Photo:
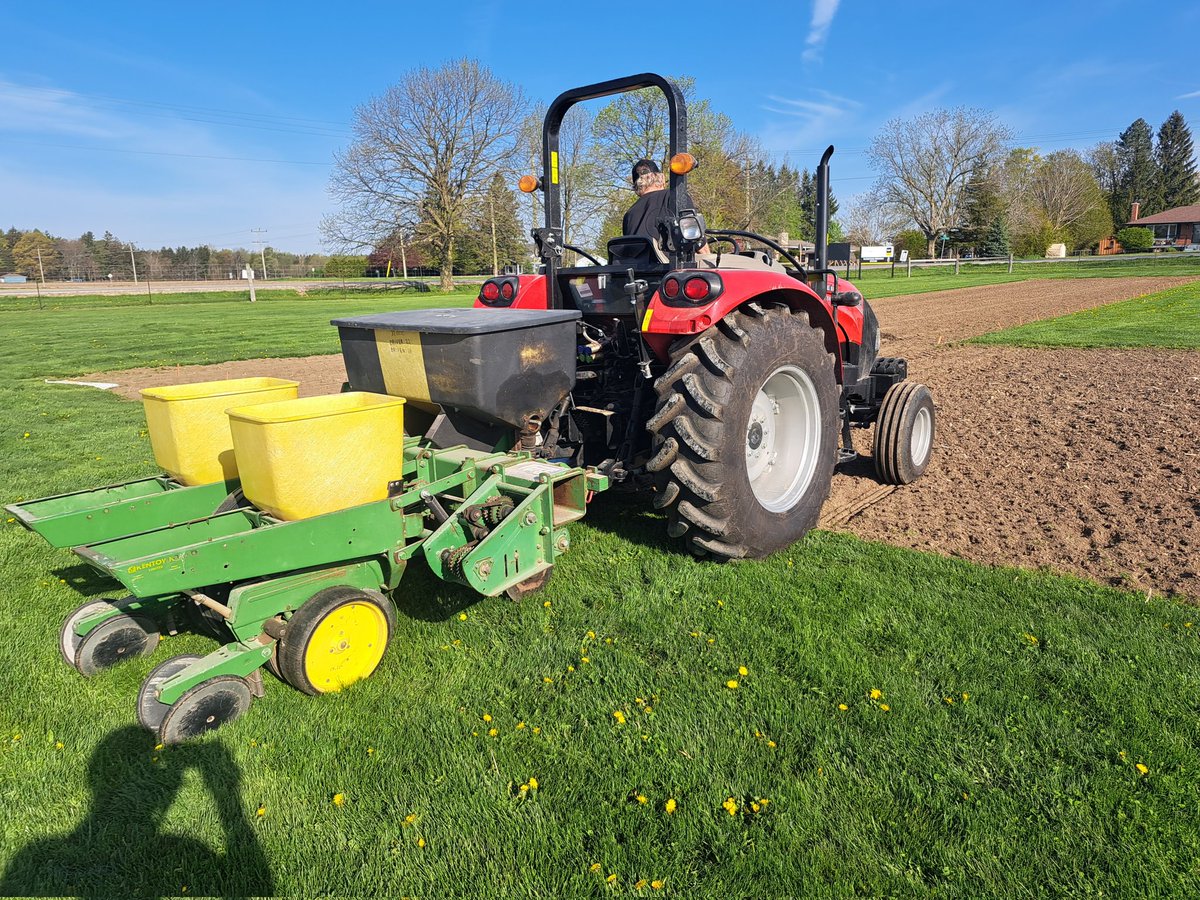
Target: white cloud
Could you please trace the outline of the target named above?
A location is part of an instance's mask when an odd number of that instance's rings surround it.
[[[806,48],[802,56],[805,62],[813,62],[819,60],[821,56],[821,52],[841,0],[814,0],[812,16],[810,23],[810,30],[806,40]]]
[[[1200,90],[1187,93],[1178,96],[1174,99],[1189,99],[1200,98]]]

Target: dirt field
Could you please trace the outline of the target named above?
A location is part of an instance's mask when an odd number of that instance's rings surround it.
[[[880,320],[885,354],[909,357],[910,376],[931,386],[939,410],[935,457],[921,482],[896,491],[874,482],[869,457],[870,431],[855,434],[864,459],[837,477],[822,520],[825,527],[847,530],[865,538],[992,563],[1051,568],[1126,587],[1200,597],[1200,426],[1185,408],[1200,389],[1200,353],[1173,351],[1056,351],[947,345],[991,330],[1110,303],[1194,280],[1158,277],[1024,282],[884,299],[873,304]],[[213,366],[131,370],[86,376],[86,380],[119,383],[118,392],[133,399],[142,387],[245,375],[273,375],[300,380],[303,394],[337,392],[344,378],[340,356],[224,363]]]

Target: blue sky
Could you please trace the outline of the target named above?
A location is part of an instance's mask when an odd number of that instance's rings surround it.
[[[1156,128],[1173,109],[1181,109],[1200,142],[1200,2],[1145,6],[1127,2],[891,3],[855,0],[752,4],[694,0],[673,16],[667,3],[558,4],[554,21],[537,19],[535,3],[285,4],[44,4],[26,21],[7,16],[0,56],[0,227],[40,227],[65,237],[108,229],[144,247],[185,244],[250,245],[252,228],[266,228],[271,245],[299,251],[321,250],[318,220],[332,208],[326,190],[333,150],[347,144],[353,107],[397,80],[407,68],[474,56],[534,98],[547,101],[564,88],[643,71],[695,76],[698,90],[778,158],[811,167],[825,144],[835,143],[834,191],[845,202],[873,181],[862,151],[883,121],[940,106],[969,105],[991,109],[1016,132],[1016,144],[1051,150],[1109,140],[1140,115]]]

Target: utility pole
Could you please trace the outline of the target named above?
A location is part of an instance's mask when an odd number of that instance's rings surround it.
[[[260,246],[260,257],[262,264],[264,282],[267,278],[267,273],[265,259],[265,245],[266,241],[263,239],[256,239],[252,242]],[[251,233],[260,234],[268,233],[266,229],[256,228],[258,229],[251,229]]]
[[[406,281],[408,278],[406,254],[405,237],[403,233],[401,233],[401,241],[400,246],[403,274],[402,276]]]
[[[39,271],[41,279],[41,283],[44,287],[45,281],[44,270],[40,251],[40,247],[35,247],[39,264]]]
[[[135,285],[138,283],[138,276],[136,266],[136,260],[134,254],[134,247],[132,243],[129,243],[129,248],[131,259],[133,278]]]

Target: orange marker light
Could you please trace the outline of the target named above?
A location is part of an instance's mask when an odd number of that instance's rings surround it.
[[[518,185],[520,190],[525,193],[531,193],[538,189],[539,185],[539,179],[533,175],[525,175],[520,178]]]
[[[697,163],[695,157],[688,153],[678,153],[671,157],[669,166],[672,173],[679,175],[683,175],[688,173],[696,167]]]

